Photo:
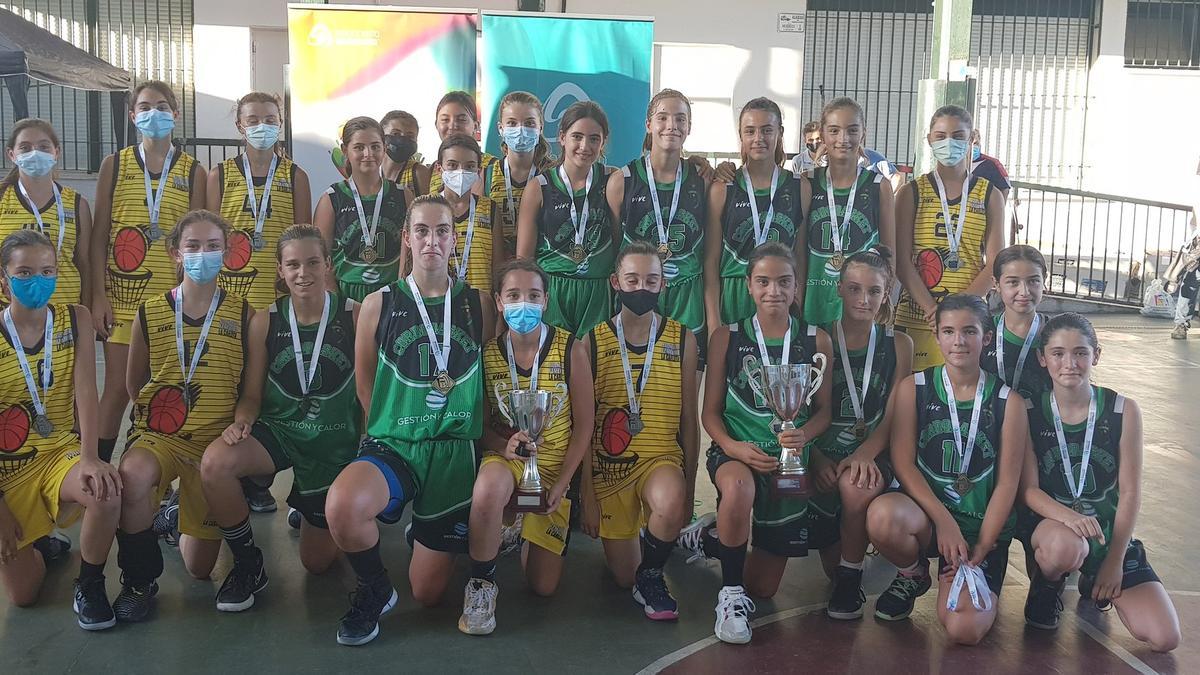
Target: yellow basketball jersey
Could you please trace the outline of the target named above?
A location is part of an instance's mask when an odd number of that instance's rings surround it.
[[[168,181],[163,193],[159,220],[160,238],[152,240],[151,235],[142,161],[136,146],[129,146],[115,153],[114,180],[111,203],[111,225],[106,277],[106,293],[116,315],[121,318],[131,318],[145,299],[165,293],[177,284],[175,263],[168,256],[164,240],[179,219],[190,210],[190,200],[198,164],[195,159],[177,147],[170,167],[161,179]],[[151,176],[151,190],[156,195],[160,180]]]
[[[47,454],[67,451],[72,445],[78,449],[74,415],[74,363],[77,334],[75,314],[72,304],[50,304],[54,324],[50,348],[52,356],[50,387],[44,396],[43,389],[45,347],[41,338],[34,344],[24,344],[26,357],[53,429],[49,437],[42,437],[34,427],[35,408],[4,321],[0,321],[0,333],[4,337],[0,344],[0,489],[9,490],[22,483],[21,471],[36,459],[48,459]]]
[[[640,415],[644,428],[634,436],[630,434],[628,423],[629,401],[615,329],[611,319],[595,327],[591,333],[596,402],[596,429],[593,439],[593,470],[598,497],[603,498],[618,491],[637,478],[636,468],[639,463],[655,457],[674,454],[682,457],[682,450],[677,439],[680,427],[683,343],[684,330],[678,322],[660,317],[649,381],[639,397]],[[645,354],[627,348],[634,391],[638,390]]]
[[[505,185],[503,158],[499,158],[491,171],[489,184],[485,190],[496,204],[501,222],[501,229],[510,257],[515,255],[516,235],[516,226],[519,213],[519,208],[525,187],[532,179],[528,175],[512,176],[510,182],[512,190],[512,208],[510,209],[508,199],[508,192]],[[536,169],[535,174],[540,173],[544,167]]]
[[[483,297],[490,298],[492,287],[493,237],[498,235],[494,230],[498,214],[497,206],[489,197],[476,197],[475,217],[470,249],[463,280],[471,287],[480,291]],[[470,208],[461,217],[455,216],[455,226],[457,235],[454,254],[448,262],[451,276],[458,275],[468,238],[468,220],[470,216]]]
[[[415,171],[415,167],[419,164],[415,159],[410,159],[405,162],[396,178],[394,182],[408,190],[413,196],[421,194],[417,181],[417,177]]]
[[[483,356],[485,384],[485,394],[491,421],[500,435],[505,436],[512,432],[512,425],[499,411],[495,394],[496,383],[501,383],[502,392],[510,390],[512,386],[505,336],[501,335],[487,344]],[[569,333],[549,326],[547,338],[539,355],[538,381],[537,388],[555,392],[559,391],[559,384],[569,384],[570,351],[573,340]],[[543,442],[538,445],[539,470],[551,481],[558,478],[568,447],[572,430],[572,421],[569,397],[557,415],[552,418],[543,432]],[[517,372],[519,389],[531,389],[531,371],[519,368]]]
[[[71,188],[59,185],[65,224],[61,244],[59,240],[59,224],[57,207],[53,200],[40,210],[43,226],[42,233],[46,235],[57,249],[58,277],[54,298],[62,302],[90,304],[91,299],[81,299],[81,277],[74,260],[77,241],[77,216],[79,205],[79,195]],[[22,229],[39,229],[32,210],[33,206],[26,203],[18,186],[14,184],[5,189],[0,200],[0,240],[13,232]],[[88,254],[85,250],[82,255]]]
[[[220,213],[233,227],[228,243],[228,256],[219,276],[219,284],[233,294],[244,298],[256,309],[264,308],[271,304],[279,295],[275,286],[277,275],[275,253],[280,236],[294,221],[293,199],[294,195],[295,164],[287,158],[279,158],[272,184],[262,231],[262,247],[256,250],[254,246],[255,216],[251,206],[248,183],[243,172],[242,154],[218,164],[222,189]],[[260,208],[265,187],[255,187],[255,204]]]
[[[481,167],[481,172],[482,180],[485,181],[485,195],[487,192],[486,186],[491,179],[490,172],[499,159],[495,156],[485,152],[482,156]],[[442,192],[444,186],[439,171],[435,170],[431,170],[430,183],[428,193],[433,194],[437,194]]]
[[[183,331],[185,365],[179,359],[175,331],[175,293],[169,292],[146,299],[137,316],[148,344],[151,380],[142,388],[135,404],[131,435],[146,431],[175,436],[196,446],[194,459],[199,459],[205,446],[217,437],[231,421],[239,395],[245,345],[245,328],[250,307],[244,299],[218,289],[221,298],[204,346],[204,351],[185,393],[183,369],[190,366],[192,350],[201,333],[204,317],[192,318],[184,316]]]
[[[916,181],[916,199],[913,254],[913,262],[935,301],[939,302],[948,295],[964,291],[979,273],[984,264],[983,251],[986,237],[987,219],[987,201],[993,186],[986,179],[973,176],[971,189],[967,192],[967,209],[958,253],[960,265],[956,271],[947,268],[945,263],[950,251],[947,235],[947,226],[936,186],[930,175],[926,174]],[[896,322],[900,326],[918,328],[927,326],[923,312],[905,290],[897,307]],[[960,200],[954,200],[949,205],[949,216],[957,223]]]

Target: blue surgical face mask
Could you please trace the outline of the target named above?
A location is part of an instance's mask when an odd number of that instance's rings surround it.
[[[223,264],[224,251],[205,251],[203,252],[188,252],[182,254],[183,268],[188,277],[198,284],[207,284],[216,279]]]
[[[36,275],[26,278],[8,278],[14,299],[22,305],[30,309],[39,309],[47,305],[56,288],[57,277]]]
[[[55,165],[57,161],[55,157],[49,153],[38,150],[30,150],[32,151],[16,155],[13,160],[21,172],[31,177],[41,177],[50,173]]]
[[[958,165],[966,155],[970,144],[965,140],[961,140],[948,138],[931,142],[930,145],[932,152],[937,161],[944,166],[950,167]]]
[[[972,145],[972,161],[978,161],[981,155],[981,151],[978,145]]]
[[[513,151],[519,153],[527,153],[534,150],[540,137],[539,131],[535,128],[523,126],[514,126],[510,127],[502,127],[501,134],[504,143]]]
[[[270,149],[275,146],[281,132],[281,127],[278,125],[265,123],[243,128],[248,143],[253,147],[260,150]]]
[[[540,325],[542,317],[543,309],[540,304],[526,302],[504,303],[504,319],[510,329],[520,334],[528,334]]]
[[[170,136],[175,126],[175,120],[172,112],[155,109],[138,112],[135,117],[135,127],[144,136],[151,139],[162,139]]]

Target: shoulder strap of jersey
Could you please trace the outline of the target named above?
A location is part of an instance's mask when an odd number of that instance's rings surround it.
[[[922,387],[926,385],[926,379],[924,371],[919,371],[914,374],[914,384],[918,387]]]
[[[1125,404],[1125,396],[1118,394],[1114,395],[1113,410],[1113,414],[1118,415],[1123,415]]]
[[[467,299],[473,340],[478,344],[482,344],[482,329],[483,325],[480,294],[478,289],[468,288]]]
[[[1009,386],[1002,384],[999,391],[998,396],[1001,400],[1007,400],[1008,397],[1011,390]]]
[[[399,302],[401,294],[400,292],[393,292],[391,286],[389,285],[379,289],[382,291],[379,315],[377,321],[377,325],[375,333],[375,341],[377,345],[383,345],[388,318],[395,303]]]
[[[548,179],[546,173],[540,173],[534,177],[540,187],[545,187],[548,185]]]

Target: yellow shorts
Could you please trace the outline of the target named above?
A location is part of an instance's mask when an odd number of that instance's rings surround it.
[[[569,522],[571,507],[571,501],[564,497],[555,511],[547,515],[532,513],[525,513],[522,522],[522,538],[556,555],[561,555],[565,552],[569,531]],[[481,467],[490,464],[500,464],[506,466],[512,475],[515,483],[519,483],[524,473],[524,462],[520,460],[508,460],[503,457],[489,454],[484,457]],[[547,480],[548,474],[543,471],[543,481]]]
[[[936,340],[936,336],[927,326],[919,327],[912,327],[896,326],[913,340],[914,352],[912,371],[917,372],[933,366],[942,365],[944,361],[944,357]]]
[[[124,345],[129,345],[131,341],[131,335],[133,323],[136,319],[136,310],[125,311],[113,309],[113,324],[110,330],[110,335],[105,341],[109,343]]]
[[[180,479],[179,529],[181,533],[200,539],[218,541],[222,538],[218,524],[209,517],[209,511],[202,487],[199,458],[208,444],[199,445],[195,442],[149,431],[143,431],[130,438],[126,448],[142,448],[152,454],[158,462],[161,474],[158,486],[151,496],[152,502],[158,504],[171,482],[176,478]]]
[[[4,501],[16,518],[22,529],[22,535],[17,548],[22,548],[51,533],[55,527],[64,528],[74,523],[82,513],[82,508],[77,504],[63,504],[60,500],[62,485],[69,472],[79,461],[81,455],[78,438],[71,434],[59,434],[48,441],[45,446],[35,447],[38,453],[30,463],[20,468],[19,472],[0,481],[0,488],[4,493]]]
[[[619,540],[637,537],[641,528],[645,525],[645,514],[641,497],[647,479],[659,466],[670,466],[682,469],[682,458],[675,455],[660,455],[640,463],[631,470],[637,475],[624,487],[605,497],[599,498],[599,506],[601,514],[600,531],[600,538]]]

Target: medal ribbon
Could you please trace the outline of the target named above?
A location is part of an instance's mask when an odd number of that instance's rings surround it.
[[[440,372],[448,373],[448,362],[451,346],[450,338],[451,332],[451,293],[454,282],[453,278],[448,280],[448,285],[443,304],[443,334],[441,342],[439,343],[428,314],[423,298],[411,272],[406,278],[407,283],[413,296],[429,340],[430,348]]]
[[[363,242],[368,246],[374,245],[380,219],[381,208],[387,181],[381,180],[380,188],[375,197],[375,202],[372,219],[368,225],[365,212],[359,192],[352,176],[347,179],[351,188],[358,216]]]
[[[25,380],[27,389],[31,396],[36,414],[41,417],[46,417],[46,410],[45,406],[52,377],[52,346],[54,319],[52,311],[48,308],[46,314],[44,340],[42,348],[43,358],[42,391],[40,397],[35,379],[25,353],[21,340],[11,316],[11,308],[6,308],[3,312],[4,321],[18,359],[19,365]]]
[[[571,222],[574,228],[574,245],[583,245],[585,231],[589,213],[589,205],[588,201],[593,180],[594,165],[590,167],[585,181],[584,197],[581,214],[575,206],[573,188],[564,166],[560,164],[558,172],[566,190],[569,201]]]
[[[972,604],[977,610],[984,611],[990,610],[992,606],[990,591],[985,574],[981,568],[964,562],[960,562],[950,589],[946,607],[951,611],[957,611],[959,595],[964,584],[966,585]]]
[[[865,400],[873,368],[873,363],[876,344],[876,326],[872,323],[862,382],[862,396],[860,400],[854,379],[841,320],[837,320],[837,331],[836,331],[851,404],[857,420],[865,422]]]
[[[756,197],[748,168],[744,165],[742,170],[748,197],[749,206],[751,211],[755,235],[756,246],[764,243],[768,237],[774,213],[774,200],[778,184],[780,168],[777,164],[773,171],[769,194],[769,202],[765,220],[760,223],[758,207]]]
[[[1019,385],[1021,376],[1027,357],[1036,338],[1040,324],[1040,315],[1035,314],[1032,324],[1020,350],[1014,373],[1013,380],[1009,385],[1015,391]],[[1004,354],[1005,340],[1003,339],[1005,327],[1003,314],[1001,314],[998,325],[996,340],[997,340],[996,355],[997,372],[1002,380],[1005,380]]]
[[[183,373],[185,392],[199,362],[218,306],[220,302],[220,289],[215,289],[198,339],[195,344],[189,365],[186,361],[183,333],[183,313],[184,297],[182,284],[174,289],[175,293],[175,333],[178,359]]]
[[[530,382],[529,391],[535,391],[538,389],[538,380],[539,362],[541,355],[548,333],[548,328],[546,324],[541,324],[538,349],[534,356],[533,362],[531,368]],[[511,331],[506,333],[506,343],[509,369],[512,383],[514,390],[520,389],[516,361],[512,346]]]
[[[761,366],[770,366],[769,356],[760,323],[756,312],[752,319],[752,323],[760,354]],[[791,320],[789,316],[788,322],[788,326],[783,339],[783,347],[780,365],[788,365],[789,361],[791,340]]]
[[[653,211],[657,227],[660,246],[666,246],[668,242],[667,228],[674,220],[677,210],[681,190],[682,176],[682,158],[678,162],[670,209],[668,217],[664,223],[662,215],[657,186],[651,163],[650,154],[646,152],[644,159],[647,181],[653,206]]]
[[[849,193],[845,211],[840,227],[837,218],[837,209],[831,172],[827,167],[825,174],[826,192],[831,228],[833,250],[837,254],[841,254],[844,248],[843,241],[843,231],[848,232],[859,180],[864,169],[860,163],[857,167],[856,176]]]
[[[515,224],[517,217],[516,207],[513,192],[507,155],[502,163],[502,172],[504,180],[508,210],[512,217]],[[529,175],[526,184],[536,176],[537,170],[537,166],[531,166]]]
[[[641,408],[639,399],[647,384],[651,371],[658,324],[658,316],[652,313],[645,359],[642,365],[641,375],[636,394],[632,380],[632,373],[625,340],[621,316],[617,315],[614,319],[614,325],[622,364],[624,380],[631,412],[635,416],[639,416]]]
[[[1073,475],[1062,418],[1055,396],[1051,392],[1051,406],[1063,470],[1073,501],[1078,501],[1083,493],[1092,448],[1097,412],[1095,392],[1089,384],[1090,400],[1083,445],[1078,483]]]
[[[56,208],[59,227],[57,236],[56,253],[61,254],[63,244],[65,236],[65,213],[60,191],[56,183],[51,182]],[[29,205],[40,231],[45,235],[45,228],[39,206],[32,200],[21,181],[17,179],[17,185],[21,194]]]
[[[460,259],[455,252],[453,255],[458,259],[456,266],[456,278],[462,280],[466,279],[467,269],[475,232],[476,200],[476,196],[472,194],[469,198],[469,211],[467,221],[467,228],[462,255]]]
[[[264,187],[261,206],[257,199],[249,161],[247,156],[243,153],[242,161],[251,211],[255,219],[255,227],[254,231],[256,238],[261,238],[266,216],[269,206],[269,199],[278,163],[278,155],[273,155]],[[361,205],[359,205],[360,214],[362,212]]]
[[[142,161],[146,199],[150,224],[153,228],[158,225],[166,183],[175,149],[173,145],[169,145],[164,161],[162,171],[160,175],[159,184],[156,191],[152,190],[150,172],[147,165],[142,144],[138,144],[137,152]]]
[[[952,256],[957,256],[959,251],[964,230],[967,207],[970,172],[969,168],[963,183],[957,225],[952,221],[944,184],[940,175],[936,169],[932,173],[938,189],[938,195],[941,205],[942,212],[946,227],[949,250]]]
[[[957,401],[947,369],[943,365],[942,370],[942,379],[948,402],[949,412],[956,449],[961,461],[959,475],[968,475],[969,464],[973,454],[982,406],[983,395],[986,377],[984,373],[980,372],[976,389],[966,445],[964,449],[957,407]]]
[[[318,365],[330,311],[331,301],[331,295],[327,290],[324,295],[324,303],[320,322],[313,346],[310,363],[306,364],[303,357],[298,325],[293,302],[289,297],[289,320],[293,350],[295,357],[295,365],[302,395],[307,396]]]

